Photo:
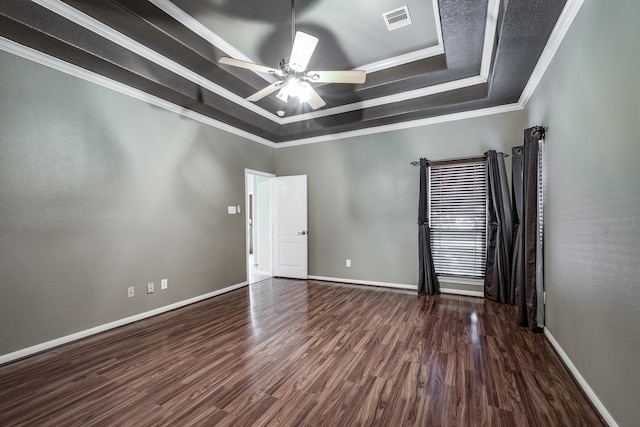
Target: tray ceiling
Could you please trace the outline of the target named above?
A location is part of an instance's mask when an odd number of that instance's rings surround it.
[[[149,94],[148,101],[264,141],[279,143],[311,139],[338,133],[379,128],[393,124],[515,103],[520,97],[561,14],[566,1],[484,0],[461,2],[457,0],[378,0],[374,1],[304,0],[296,1],[296,28],[320,38],[309,69],[367,69],[367,81],[362,85],[314,85],[328,105],[313,112],[306,104],[284,103],[272,95],[255,104],[244,99],[269,84],[269,76],[218,64],[219,57],[230,56],[274,67],[291,49],[290,0],[212,0],[195,2],[184,0],[33,0],[4,0],[0,6],[0,48],[15,52],[23,49],[41,52],[70,67],[87,70],[138,93]],[[413,24],[388,32],[382,13],[407,5]]]

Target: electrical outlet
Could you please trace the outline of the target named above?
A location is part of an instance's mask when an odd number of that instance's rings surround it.
[[[154,293],[154,283],[148,283],[147,286],[147,293],[149,294]]]
[[[166,278],[161,280],[161,289],[163,290],[168,288],[168,278],[167,280]]]
[[[135,296],[135,291],[134,287],[128,287],[127,292],[128,298],[131,298]]]
[[[346,267],[351,267],[351,261],[350,259],[346,259]]]

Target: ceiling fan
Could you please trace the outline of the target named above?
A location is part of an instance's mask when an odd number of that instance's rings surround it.
[[[219,58],[220,63],[259,72],[271,74],[279,80],[248,97],[249,101],[256,102],[278,90],[277,98],[287,103],[290,97],[297,97],[300,102],[307,102],[313,110],[323,107],[326,103],[312,87],[309,83],[337,83],[360,84],[364,83],[366,79],[366,71],[362,70],[328,71],[308,71],[307,66],[318,42],[318,38],[300,31],[295,32],[295,11],[294,0],[291,0],[292,44],[292,50],[289,58],[284,58],[279,62],[278,69],[228,57]]]

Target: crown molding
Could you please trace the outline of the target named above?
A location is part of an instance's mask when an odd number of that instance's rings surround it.
[[[497,32],[498,18],[501,0],[488,0],[487,16],[485,30],[485,34],[483,46],[483,53],[481,63],[480,75],[486,79],[488,78],[491,67],[493,52],[495,45],[495,40]]]
[[[444,47],[444,43],[442,33],[441,17],[440,14],[439,4],[438,0],[433,0],[432,3],[434,15],[434,18],[436,26],[436,31],[438,39],[438,45]]]
[[[585,0],[567,0],[567,1],[538,61],[519,99],[519,103],[525,107],[528,103],[545,73],[565,36],[583,4]]]
[[[287,147],[361,136],[434,124],[519,110],[523,108],[518,104],[513,104],[429,118],[346,132],[296,140],[282,143],[276,143],[206,116],[129,86],[44,53],[0,36],[0,49],[7,52],[84,80],[148,103],[202,123],[261,144],[276,148]]]
[[[144,58],[149,60],[174,73],[253,112],[275,122],[281,121],[275,114],[269,112],[253,103],[248,101],[228,90],[162,55],[82,12],[59,0],[31,0],[35,3],[91,31]]]
[[[518,103],[514,103],[493,107],[480,109],[416,120],[396,123],[387,125],[331,134],[285,142],[278,143],[276,147],[283,148],[314,143],[331,141],[339,139],[344,139],[381,133],[418,127],[467,119],[522,110],[522,106]]]
[[[222,51],[237,59],[252,62],[254,61],[214,32],[169,0],[148,0],[168,15]],[[436,0],[431,0],[434,11],[434,18],[438,43],[434,46],[408,53],[384,60],[356,67],[369,72],[374,72],[416,61],[444,53],[443,39],[438,5]],[[256,74],[271,82],[276,81],[270,76],[256,72]]]
[[[487,17],[480,72],[478,76],[453,81],[437,85],[429,86],[363,101],[292,116],[281,119],[283,124],[287,124],[324,117],[332,115],[404,101],[471,86],[487,82],[495,43],[495,36],[497,32],[497,17],[501,0],[488,0],[488,4]],[[493,16],[493,20],[488,18]]]
[[[24,58],[113,90],[230,133],[273,148],[281,148],[369,135],[471,118],[520,110],[525,108],[582,5],[585,0],[568,0],[540,58],[526,86],[517,103],[494,107],[387,125],[277,143],[190,110],[103,76],[5,38],[0,36],[0,49]],[[417,89],[410,95],[422,96],[462,87],[466,84],[478,84],[486,81],[481,75],[470,78],[434,86],[431,93],[419,92],[430,88]],[[389,96],[388,102],[396,102],[405,99],[403,93]],[[290,118],[276,120],[282,124],[291,123]],[[44,2],[60,3],[54,0],[33,0],[39,3]],[[484,44],[496,35],[486,35]],[[499,0],[489,0],[489,4],[495,3],[499,4]],[[365,108],[361,102],[357,108]],[[307,119],[312,117],[301,115]]]
[[[216,34],[190,15],[185,12],[171,1],[167,0],[147,0],[178,22],[190,30],[230,56],[234,58],[250,62],[254,62],[253,60],[227,42],[221,37]],[[258,72],[253,73],[271,83],[275,82],[277,79],[270,75]]]
[[[129,86],[62,60],[0,36],[0,49],[7,52],[84,80],[148,103],[202,123],[225,131],[255,142],[273,147],[278,146],[274,142],[201,114]]]
[[[520,110],[524,107],[519,104],[512,104],[428,118],[345,132],[295,140],[281,143],[274,142],[206,116],[129,86],[44,53],[0,36],[0,49],[7,52],[84,80],[148,103],[202,123],[258,143],[274,148],[282,148],[375,134],[465,119]]]
[[[434,46],[418,50],[394,57],[357,67],[356,68],[360,70],[364,70],[368,73],[371,73],[402,65],[412,62],[424,59],[445,53],[444,47],[440,44]]]
[[[246,61],[253,62],[253,60],[234,47],[217,34],[210,30],[196,19],[185,12],[171,1],[167,0],[147,0],[178,22],[216,47],[232,57]],[[264,76],[264,72],[257,75]]]
[[[445,83],[385,96],[373,99],[361,101],[355,103],[343,105],[322,110],[318,112],[312,112],[281,119],[284,124],[288,124],[306,120],[310,120],[332,115],[394,103],[454,90],[485,83],[487,79],[479,76],[456,80]]]
[[[378,106],[413,99],[463,87],[464,84],[470,85],[477,84],[479,80],[469,80],[465,79],[434,86],[417,89],[364,101],[364,104],[359,102],[328,109],[282,118],[241,97],[162,55],[95,19],[59,0],[33,0],[34,2],[63,17],[107,39],[132,52],[153,62],[162,67],[179,75],[192,82],[280,125],[323,117],[341,112],[355,111],[370,106]],[[485,45],[491,46],[489,51],[483,50],[483,63],[491,60],[494,42],[487,43],[486,39],[495,37],[497,22],[493,22],[486,25],[493,25],[493,30],[485,32]],[[488,13],[498,5],[501,0],[488,0]],[[161,4],[174,12],[177,7],[169,8],[166,0],[153,0],[155,5]],[[487,82],[485,76],[482,82]]]

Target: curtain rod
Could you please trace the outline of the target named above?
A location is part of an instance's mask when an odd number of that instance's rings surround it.
[[[485,156],[480,155],[482,156],[472,156],[466,157],[452,158],[437,160],[428,160],[427,162],[428,164],[433,163],[447,162],[456,161],[470,160],[473,159],[487,157]],[[418,166],[420,165],[419,161],[413,161],[409,164],[413,166]],[[496,154],[500,154],[504,156],[502,157],[510,157],[508,156],[510,155],[499,152]]]

